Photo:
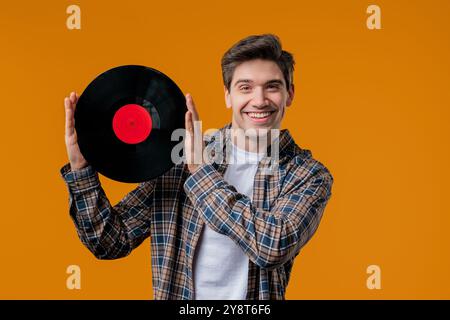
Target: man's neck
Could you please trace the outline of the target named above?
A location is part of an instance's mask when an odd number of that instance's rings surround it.
[[[260,130],[252,129],[246,130],[232,126],[231,128],[231,140],[234,145],[239,148],[248,152],[257,153],[266,153],[269,146],[274,138],[277,138],[273,134],[272,130]]]

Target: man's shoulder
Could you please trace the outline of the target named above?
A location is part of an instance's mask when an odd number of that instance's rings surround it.
[[[313,177],[320,177],[326,180],[331,185],[333,182],[333,177],[330,171],[325,164],[313,156],[311,150],[302,148],[294,142],[286,151],[285,156],[285,169],[287,176],[290,176],[293,181],[297,184],[301,184],[309,180]]]

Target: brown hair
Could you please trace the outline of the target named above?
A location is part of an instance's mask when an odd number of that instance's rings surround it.
[[[286,51],[282,50],[280,39],[275,34],[264,34],[262,35],[252,35],[241,40],[232,46],[223,56],[221,61],[223,81],[226,88],[230,90],[231,83],[235,68],[243,62],[255,59],[260,59],[274,61],[279,67],[283,73],[287,88],[289,90],[293,82],[293,74],[295,61],[292,54]]]

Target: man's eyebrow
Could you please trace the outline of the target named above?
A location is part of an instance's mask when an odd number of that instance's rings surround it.
[[[282,80],[278,79],[271,79],[273,80],[268,80],[265,84],[265,85],[270,84],[277,84],[284,85],[284,82]],[[236,86],[240,83],[253,83],[253,81],[249,79],[240,79],[235,82],[234,86]]]
[[[269,84],[277,84],[284,85],[284,82],[282,80],[278,79],[272,79],[274,80],[270,80],[265,83],[266,85]]]
[[[240,79],[236,81],[234,85],[235,86],[236,86],[240,83],[252,83],[253,81],[249,79]]]

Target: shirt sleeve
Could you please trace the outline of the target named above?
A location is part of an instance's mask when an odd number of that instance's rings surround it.
[[[331,190],[333,179],[328,170],[317,161],[306,170],[297,170],[302,173],[308,172],[307,176],[301,175],[297,172],[290,173],[288,179],[293,179],[293,187],[286,193],[279,196],[275,203],[269,211],[256,208],[248,197],[237,192],[235,188],[224,180],[222,175],[211,164],[204,164],[187,179],[184,186],[186,192],[196,208],[201,214],[205,223],[215,231],[228,236],[243,249],[251,261],[261,268],[272,269],[279,267],[298,254],[300,250],[309,240],[317,229],[325,207],[331,195]]]
[[[139,184],[138,187],[125,196],[115,207],[111,205],[101,186],[98,175],[90,165],[80,170],[72,171],[67,163],[60,171],[69,191],[69,208],[70,215],[76,227],[78,235],[83,244],[99,259],[115,259],[127,256],[131,251],[145,240],[150,235],[152,194],[155,184],[155,180]]]

